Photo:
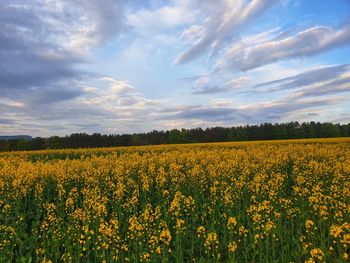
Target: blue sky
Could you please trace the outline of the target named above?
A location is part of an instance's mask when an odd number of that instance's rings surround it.
[[[346,0],[155,0],[148,1],[94,0],[3,0],[0,4],[0,134],[29,134],[33,136],[65,135],[76,132],[124,133],[145,132],[155,129],[164,129],[255,124],[266,122],[313,121],[350,122],[350,2]]]

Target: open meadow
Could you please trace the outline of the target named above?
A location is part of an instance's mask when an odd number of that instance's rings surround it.
[[[86,149],[0,153],[0,262],[192,262],[349,262],[350,252],[350,138],[245,142]]]

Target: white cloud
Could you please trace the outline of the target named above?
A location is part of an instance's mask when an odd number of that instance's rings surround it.
[[[287,59],[300,58],[310,56],[339,47],[350,45],[350,27],[346,26],[339,29],[326,26],[318,26],[309,28],[292,36],[286,36],[263,41],[262,42],[258,41],[252,42],[250,37],[247,41],[244,39],[228,47],[217,63],[216,68],[217,71],[227,70],[244,71],[260,67],[264,65]]]
[[[317,84],[311,86],[307,88],[302,89],[296,92],[296,96],[302,97],[313,96],[311,97],[330,95],[342,93],[350,92],[350,71],[346,73],[341,75],[337,78]]]
[[[180,64],[188,62],[201,56],[203,53],[211,48],[210,53],[213,54],[217,53],[223,46],[223,44],[235,34],[239,33],[239,30],[246,26],[266,12],[269,8],[278,2],[278,0],[253,0],[246,4],[245,1],[239,0],[223,0],[219,1],[197,1],[198,8],[206,11],[211,10],[206,15],[203,25],[197,25],[197,28],[204,28],[204,32],[198,35],[200,37],[188,50],[181,54],[176,58],[175,63]],[[185,31],[185,36],[189,29],[191,33],[191,27]]]
[[[195,41],[203,37],[205,33],[205,28],[201,26],[197,25],[193,25],[191,26],[183,32],[180,38],[180,40],[183,40],[189,42]]]
[[[127,14],[127,25],[130,26],[141,35],[155,35],[163,33],[166,31],[173,30],[177,27],[185,24],[191,21],[194,15],[193,13],[189,12],[186,5],[185,5],[180,2],[175,2],[168,5],[164,5],[160,6],[156,5],[156,8],[152,9],[142,9],[132,13]]]
[[[260,83],[251,88],[256,92],[270,93],[272,92],[279,91],[288,92],[292,89],[294,97],[307,97],[311,96],[315,97],[319,96],[330,95],[341,93],[350,92],[350,64],[345,64],[341,65],[335,65],[319,66],[302,72],[296,75],[289,76],[285,78],[272,80],[272,81]]]
[[[91,106],[95,105],[104,108],[117,112],[123,110],[128,111],[132,111],[137,109],[142,110],[146,110],[147,107],[151,107],[159,105],[159,101],[155,100],[151,100],[146,98],[139,93],[136,88],[127,81],[121,80],[117,80],[113,78],[105,76],[99,79],[100,80],[99,87],[89,87],[85,89],[86,93],[86,96],[83,96],[77,99],[82,105]]]
[[[247,85],[251,79],[247,76],[242,76],[234,78],[231,78],[231,79],[227,81],[223,81],[223,77],[221,76],[220,80],[218,80],[214,78],[212,79],[208,76],[204,76],[199,78],[196,80],[196,86],[191,93],[191,94],[196,95],[211,95],[215,94],[228,92],[232,91],[236,91]]]
[[[110,77],[103,77],[99,79],[109,83],[110,90],[112,94],[118,94],[116,95],[122,94],[120,95],[126,94],[131,91],[135,91],[136,89],[130,84],[126,81],[122,81],[114,79]]]
[[[124,16],[123,1],[119,0],[91,0],[87,1],[83,0],[78,0],[74,1],[65,1],[64,6],[64,10],[72,16],[75,16],[74,22],[68,25],[72,27],[67,46],[77,51],[89,51],[89,49],[101,44],[105,44],[107,40],[111,39],[117,35],[122,31],[124,24]]]
[[[261,103],[242,103],[238,104],[233,101],[225,101],[221,104],[214,101],[208,104],[191,108],[185,108],[181,111],[177,110],[167,116],[164,116],[166,119],[194,121],[200,122],[201,121],[209,123],[210,122],[215,123],[220,122],[224,125],[229,125],[233,123],[238,124],[236,123],[254,124],[266,122],[279,122],[284,121],[290,116],[295,116],[301,112],[313,112],[330,105],[335,105],[343,100],[337,97],[327,98],[299,98],[291,96],[285,96],[285,97]]]
[[[323,26],[313,27],[295,34],[285,33],[283,26],[259,33],[260,26],[253,29],[258,34],[240,37],[247,28],[279,1],[272,0],[153,0],[149,3],[117,0],[3,0],[0,4],[0,62],[0,126],[9,132],[17,130],[29,131],[34,135],[68,134],[75,131],[92,132],[137,132],[165,127],[176,128],[287,120],[291,116],[313,116],[308,114],[317,112],[335,106],[347,110],[345,106],[340,106],[337,95],[348,96],[350,79],[348,66],[338,67],[333,65],[314,68],[309,61],[284,61],[298,57],[306,57],[349,44],[350,27],[336,28]],[[176,58],[178,63],[185,63],[206,54],[217,63],[216,70],[212,71],[212,63],[196,63],[180,68],[168,62],[181,50],[186,51]],[[104,72],[87,73],[80,68],[105,71],[122,77],[102,77]],[[186,75],[200,75],[194,78],[187,78],[192,82],[170,83]],[[290,7],[298,0],[280,0]],[[122,42],[113,41],[120,34]],[[198,93],[205,96],[191,96]]]

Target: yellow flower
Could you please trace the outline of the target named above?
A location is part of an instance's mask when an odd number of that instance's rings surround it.
[[[341,226],[336,225],[332,225],[330,228],[330,235],[335,238],[338,238],[342,232],[343,231]]]
[[[321,249],[317,248],[315,248],[311,250],[310,253],[310,254],[313,259],[317,259],[321,261],[323,259],[324,255],[324,254]]]
[[[235,217],[229,217],[227,224],[227,228],[230,230],[231,230],[237,225],[237,221]]]
[[[203,226],[199,226],[197,229],[197,236],[200,237],[204,236],[205,232],[205,227]]]
[[[166,228],[162,230],[160,234],[160,238],[159,236],[160,241],[161,241],[167,245],[169,245],[169,243],[170,243],[172,239],[170,231]]]
[[[148,252],[144,252],[146,253],[143,253],[141,260],[142,261],[144,261],[149,262],[151,257],[151,256]]]
[[[311,220],[307,220],[305,223],[306,229],[309,229],[314,226],[314,222]]]
[[[342,239],[341,240],[342,245],[343,244],[350,245],[350,234],[349,233],[345,233],[347,234],[344,234]]]
[[[248,231],[244,226],[240,226],[239,229],[239,235],[242,236],[244,235],[245,237],[247,235]]]
[[[266,235],[274,226],[274,223],[270,221],[269,221],[267,222],[266,222],[265,227],[265,231]]]
[[[170,194],[168,190],[164,190],[163,192],[163,196],[167,198],[169,195]]]
[[[176,222],[176,227],[175,225],[176,231],[177,232],[183,232],[185,229],[185,225],[184,227],[185,221],[182,219],[177,219]]]
[[[209,232],[205,241],[204,246],[206,247],[210,250],[212,250],[217,249],[219,244],[217,234],[215,232],[211,232],[210,234]]]
[[[228,251],[232,253],[236,251],[237,247],[237,246],[236,242],[230,242],[228,245]]]

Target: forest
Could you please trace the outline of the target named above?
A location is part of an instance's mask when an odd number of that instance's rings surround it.
[[[0,140],[0,151],[32,150],[78,148],[108,147],[125,146],[157,145],[162,144],[173,144],[215,142],[242,141],[263,140],[298,139],[309,138],[350,137],[350,123],[346,124],[340,124],[313,122],[290,122],[288,123],[266,123],[258,125],[252,125],[228,127],[212,127],[204,129],[200,128],[182,129],[174,129],[167,131],[159,131],[155,130],[145,133],[103,135],[99,133],[90,134],[82,133],[75,133],[63,137],[53,136],[47,138],[37,137],[30,140]]]

